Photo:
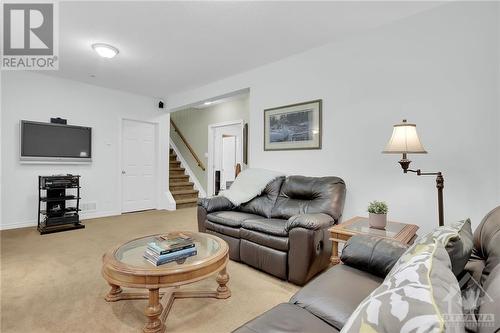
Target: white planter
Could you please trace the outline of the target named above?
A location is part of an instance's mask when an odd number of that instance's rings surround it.
[[[369,213],[369,224],[371,228],[380,229],[385,229],[385,228],[387,224],[387,214],[381,214]]]

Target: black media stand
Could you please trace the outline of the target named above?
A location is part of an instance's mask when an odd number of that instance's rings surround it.
[[[80,175],[67,175],[39,176],[39,183],[38,190],[39,194],[38,213],[38,230],[40,234],[44,234],[75,229],[86,228],[79,220],[80,181]],[[77,191],[72,193],[66,191],[73,189]],[[45,209],[42,211],[42,203],[45,203]],[[46,191],[46,196],[42,196],[42,191]]]

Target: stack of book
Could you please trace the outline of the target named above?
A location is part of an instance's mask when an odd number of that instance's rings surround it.
[[[182,233],[171,233],[163,235],[156,236],[153,241],[149,243],[143,257],[149,262],[156,266],[168,263],[173,261],[182,262],[187,258],[197,254],[197,250],[192,238]]]

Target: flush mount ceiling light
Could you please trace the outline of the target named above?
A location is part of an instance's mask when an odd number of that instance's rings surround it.
[[[207,106],[213,104],[213,101],[207,101],[203,103],[206,107]]]
[[[119,52],[120,51],[116,48],[108,44],[100,43],[95,43],[97,44],[92,44],[92,47],[99,55],[100,56],[104,58],[112,58],[116,56]]]

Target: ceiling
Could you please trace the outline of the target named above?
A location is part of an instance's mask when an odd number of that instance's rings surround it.
[[[45,74],[63,77],[149,96],[164,97],[176,92],[200,86],[219,79],[260,66],[323,44],[402,19],[435,6],[440,3],[423,1],[409,2],[402,1],[376,2],[242,2],[116,2],[70,2],[60,2],[60,15],[59,71],[43,72]],[[91,44],[99,42],[109,43],[121,51],[114,59],[101,59],[91,48]]]

